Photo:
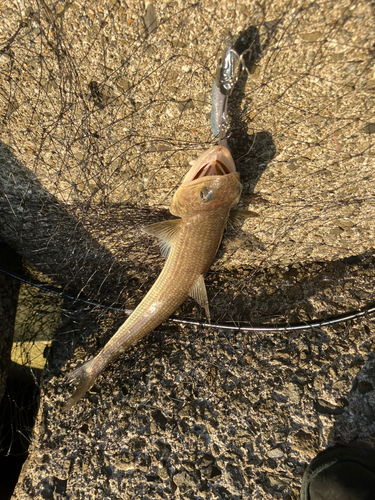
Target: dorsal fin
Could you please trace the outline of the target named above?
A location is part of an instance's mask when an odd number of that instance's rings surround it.
[[[204,279],[203,275],[200,275],[196,283],[191,290],[189,294],[189,296],[193,298],[203,307],[204,307],[208,322],[210,322],[210,316],[209,307],[206,288],[205,286]]]
[[[171,248],[175,240],[178,236],[181,219],[175,219],[171,220],[159,222],[145,227],[141,230],[150,235],[157,237],[159,241],[159,245],[161,252],[162,256],[167,259]]]

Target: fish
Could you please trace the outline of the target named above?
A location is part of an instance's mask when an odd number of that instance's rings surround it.
[[[64,410],[68,410],[91,388],[99,374],[104,370],[106,366],[168,318],[189,296],[195,299],[204,309],[209,323],[210,319],[209,305],[204,279],[219,248],[228,220],[247,217],[245,211],[233,211],[232,209],[239,201],[242,190],[242,184],[230,151],[225,146],[217,145],[210,148],[198,157],[186,175],[173,197],[170,209],[171,214],[179,218],[153,224],[143,229],[145,233],[158,238],[161,252],[166,260],[165,266],[150,290],[132,313],[98,354],[66,376],[66,383],[79,383],[78,387],[66,404]]]

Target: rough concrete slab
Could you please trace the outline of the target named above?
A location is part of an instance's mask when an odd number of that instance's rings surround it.
[[[87,2],[9,4],[1,11],[7,22],[1,35],[0,97],[3,126],[1,140],[10,152],[7,176],[0,176],[2,193],[12,192],[1,201],[2,237],[22,248],[22,241],[29,241],[28,258],[52,283],[109,304],[134,305],[142,298],[162,266],[154,241],[140,234],[140,227],[165,217],[173,191],[196,156],[212,142],[209,123],[210,95],[217,55],[229,34],[243,35],[243,42],[253,42],[250,76],[243,75],[230,103],[231,147],[245,187],[241,204],[260,214],[227,236],[207,280],[214,323],[229,321],[253,323],[290,322],[336,314],[365,305],[373,299],[374,247],[374,20],[371,2],[309,3],[296,0],[259,3],[236,2],[154,2],[152,8],[140,2]],[[124,315],[65,303],[62,326],[51,354],[42,389],[39,417],[28,461],[14,495],[15,499],[31,498],[297,498],[303,469],[318,451],[338,439],[373,441],[372,353],[373,323],[371,319],[306,332],[245,334],[165,324],[107,370],[90,393],[69,415],[60,412],[70,390],[63,383],[63,374],[96,353],[124,319]],[[31,189],[17,189],[15,158],[34,182]],[[201,310],[189,301],[178,313],[181,317],[201,318]],[[46,215],[64,213],[67,231],[61,230],[60,218]],[[34,236],[48,235],[37,248]]]

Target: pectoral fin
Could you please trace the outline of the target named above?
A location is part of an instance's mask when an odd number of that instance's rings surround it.
[[[252,211],[246,210],[236,209],[232,209],[230,212],[228,220],[228,224],[234,228],[239,226],[242,220],[249,218],[261,216],[257,213]]]
[[[188,295],[195,299],[202,307],[204,307],[208,322],[210,322],[210,316],[209,307],[206,289],[204,281],[203,275],[200,275],[196,283]]]
[[[142,231],[150,235],[157,237],[159,241],[159,245],[161,252],[162,256],[167,260],[169,253],[174,241],[178,237],[180,224],[181,219],[175,219],[173,220],[163,221],[144,227]]]

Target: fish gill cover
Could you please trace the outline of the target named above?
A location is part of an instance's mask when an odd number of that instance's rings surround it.
[[[374,267],[374,167],[375,39],[373,6],[370,1],[314,2],[293,1],[217,2],[47,1],[9,1],[1,6],[0,73],[1,166],[0,171],[0,237],[24,258],[22,274],[29,281],[47,284],[66,296],[53,295],[24,283],[19,294],[12,359],[28,367],[35,356],[40,369],[54,335],[50,357],[43,376],[39,424],[34,432],[30,467],[17,488],[17,497],[84,490],[89,497],[138,488],[146,498],[208,497],[273,498],[297,492],[303,465],[332,439],[331,415],[344,414],[344,405],[362,405],[362,417],[353,422],[336,418],[336,436],[346,439],[363,432],[370,443],[375,410],[371,388],[365,402],[349,395],[354,378],[371,351],[374,328],[371,316],[340,325],[289,333],[224,333],[218,329],[198,329],[166,323],[110,367],[79,407],[76,422],[61,416],[60,409],[70,391],[63,383],[63,374],[95,354],[124,320],[125,313],[68,299],[66,295],[109,306],[132,309],[147,292],[163,266],[156,242],[139,231],[143,226],[168,218],[171,196],[198,155],[214,143],[210,128],[211,92],[218,58],[229,36],[234,36],[239,53],[251,45],[252,55],[229,101],[230,147],[244,187],[240,205],[259,214],[228,233],[206,280],[213,323],[280,324],[323,318],[367,306],[373,299]],[[95,460],[103,465],[87,484],[80,469],[92,455],[93,442],[102,451]],[[185,319],[204,319],[204,312],[190,300],[175,315]],[[45,449],[53,450],[53,459],[44,457]]]

